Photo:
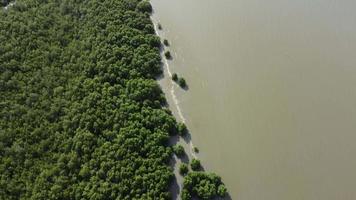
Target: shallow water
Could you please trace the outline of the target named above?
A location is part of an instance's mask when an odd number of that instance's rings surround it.
[[[192,141],[200,150],[199,157],[208,171],[214,171],[221,175],[228,188],[232,199],[247,200],[261,199],[266,200],[352,200],[356,199],[356,144],[356,11],[356,1],[348,0],[273,0],[269,1],[257,0],[151,0],[155,11],[153,18],[161,23],[164,29],[161,34],[171,42],[170,49],[174,56],[173,61],[169,61],[172,73],[176,72],[185,77],[189,86],[189,91],[174,88],[182,113],[192,134]],[[167,99],[173,104],[172,98]]]

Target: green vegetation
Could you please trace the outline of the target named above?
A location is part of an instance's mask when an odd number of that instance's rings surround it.
[[[190,200],[194,198],[203,199],[205,200],[212,199],[219,197],[224,197],[227,193],[227,191],[225,185],[221,182],[221,178],[215,174],[214,173],[196,172],[190,172],[184,177],[183,189],[181,194],[182,200]]]
[[[166,51],[164,54],[167,60],[168,59],[172,59],[172,55],[171,55],[170,51]]]
[[[185,88],[187,86],[186,82],[184,78],[180,77],[179,79],[178,77],[178,83],[180,87]]]
[[[17,0],[15,5],[6,11],[0,10],[0,186],[0,199],[12,200],[19,199],[90,199],[94,200],[111,199],[170,199],[168,188],[173,175],[172,170],[167,164],[172,155],[172,149],[166,145],[170,134],[177,132],[175,119],[162,108],[164,98],[161,90],[154,78],[160,73],[161,60],[159,50],[160,39],[154,35],[154,29],[149,17],[150,8],[147,3],[134,0],[89,0],[85,2],[72,0],[50,0],[46,1],[30,0]]]
[[[193,151],[196,153],[199,153],[199,149],[197,147],[193,147]]]
[[[182,157],[185,153],[183,146],[179,145],[175,145],[173,148],[173,152],[179,157]]]
[[[163,43],[165,46],[169,46],[169,43],[167,39],[164,39]]]
[[[185,79],[181,77],[177,77],[179,76],[175,73],[173,73],[172,78],[172,80],[178,84],[181,88],[186,88],[187,85]]]
[[[148,1],[134,0],[88,0],[84,2],[73,0],[16,0],[16,4],[7,10],[0,9],[0,195],[0,199],[12,200],[23,199],[89,199],[93,200],[130,199],[170,199],[171,195],[168,191],[173,175],[172,169],[167,165],[173,154],[172,148],[168,146],[169,136],[178,133],[182,134],[182,125],[177,123],[170,111],[164,108],[165,98],[155,79],[161,72],[160,39],[154,33],[154,28],[149,16],[153,9]],[[195,193],[186,186],[185,193],[194,197]],[[187,175],[193,180],[195,186],[200,182]],[[9,1],[1,0],[2,5],[6,5]]]
[[[183,163],[179,166],[179,173],[182,175],[186,175],[188,173],[189,169],[187,164]]]
[[[178,134],[182,136],[186,135],[188,131],[188,130],[185,124],[181,122],[178,122],[177,126]]]
[[[142,12],[144,12],[151,13],[152,11],[152,7],[150,3],[146,0],[144,0],[140,2],[137,4],[137,9]]]
[[[190,166],[191,164],[191,169],[194,171],[199,171],[201,168],[201,164],[200,160],[193,158],[191,161]]]
[[[173,73],[172,78],[172,80],[176,82],[177,80],[178,82],[178,75],[175,73]]]

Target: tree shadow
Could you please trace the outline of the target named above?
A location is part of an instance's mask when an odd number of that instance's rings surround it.
[[[204,167],[202,163],[201,165],[198,169],[194,170],[191,171],[202,172],[206,172],[205,168]]]
[[[180,188],[178,184],[178,182],[176,176],[173,176],[173,178],[170,188],[170,190],[169,190],[171,194],[171,196],[173,200],[177,200],[180,194]]]
[[[188,129],[187,132],[183,135],[181,136],[185,142],[189,144],[191,141],[192,140],[190,131]]]
[[[163,72],[164,68],[163,69],[164,65],[163,62],[160,66],[161,72],[162,73],[158,73],[160,74],[156,75],[155,79],[158,81],[163,80],[165,76],[164,75],[164,70]]]
[[[186,91],[190,90],[189,89],[189,85],[187,83],[184,87],[180,86],[180,88]]]
[[[150,15],[151,15],[155,14],[155,10],[152,6],[152,9]],[[153,21],[152,22],[153,24]]]
[[[232,200],[231,195],[227,192],[226,196],[223,198],[220,199],[222,200]]]
[[[173,146],[177,144],[179,142],[180,138],[179,137],[181,136],[177,135],[171,135],[169,138],[169,146]]]
[[[189,158],[186,151],[185,153],[184,151],[184,154],[180,156],[177,156],[177,158],[181,160],[182,163],[189,164]]]
[[[181,190],[177,180],[177,177],[174,175],[171,181],[170,188],[169,187],[169,192],[170,192],[172,196],[171,196],[173,200],[179,199],[178,198],[180,194],[180,190]],[[174,156],[173,156],[169,163],[170,167],[174,168],[176,164],[177,161],[176,160]]]
[[[231,195],[227,192],[225,196],[226,197],[217,197],[214,199],[219,200],[232,200]]]

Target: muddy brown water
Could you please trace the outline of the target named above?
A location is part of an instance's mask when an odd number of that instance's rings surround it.
[[[171,42],[169,49],[174,57],[172,61],[168,61],[171,72],[185,77],[189,86],[187,91],[173,87],[177,102],[172,97],[167,98],[172,106],[178,102],[180,110],[192,134],[192,142],[201,150],[198,155],[207,171],[213,171],[221,175],[233,199],[246,200],[356,200],[356,22],[356,1],[352,0],[223,0],[151,0],[154,10],[153,19],[163,24],[162,36]],[[171,82],[162,80],[164,90],[167,96],[171,95]],[[175,114],[179,115],[177,108],[172,108]]]

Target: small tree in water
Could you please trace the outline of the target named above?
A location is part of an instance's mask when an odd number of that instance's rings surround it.
[[[180,121],[177,125],[178,134],[182,136],[185,136],[183,135],[187,134],[188,130],[185,124],[181,122]]]
[[[169,43],[167,39],[164,39],[163,43],[165,46],[169,46]]]
[[[173,73],[172,78],[173,81],[177,82],[178,78],[178,75],[175,73]]]
[[[162,30],[162,26],[159,22],[157,25],[157,26],[159,30]]]
[[[181,86],[179,87],[185,88],[186,87],[186,83],[185,79],[181,77],[181,78],[178,79],[178,84]]]
[[[171,55],[170,51],[166,51],[164,54],[167,59],[172,59],[172,55]]]
[[[196,153],[199,153],[199,149],[197,147],[193,147],[193,151]]]

